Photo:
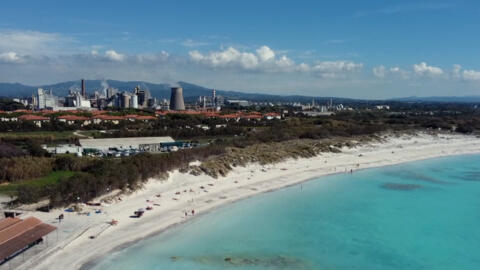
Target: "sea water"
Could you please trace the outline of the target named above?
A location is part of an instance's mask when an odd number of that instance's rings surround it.
[[[92,267],[96,270],[125,269],[200,270],[205,269],[273,269],[360,269],[364,270],[415,269],[475,270],[480,269],[480,155],[468,155],[420,161],[324,177],[270,193],[263,194],[220,208],[160,234],[108,255]]]

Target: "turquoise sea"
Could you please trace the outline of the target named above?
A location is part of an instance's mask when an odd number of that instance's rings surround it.
[[[427,160],[324,177],[274,192],[262,194],[218,209],[160,234],[108,255],[92,267],[96,270],[125,269],[199,270],[234,269],[317,269],[321,270],[356,269],[368,270],[417,269],[480,270],[480,155],[469,155]]]

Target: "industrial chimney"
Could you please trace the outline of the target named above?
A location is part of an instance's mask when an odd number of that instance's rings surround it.
[[[87,98],[86,93],[85,82],[83,78],[81,81],[81,94],[85,99]]]
[[[171,90],[170,109],[171,110],[185,110],[184,100],[183,95],[183,89],[180,87],[172,87]]]

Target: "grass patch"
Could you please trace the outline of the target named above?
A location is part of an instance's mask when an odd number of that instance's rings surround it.
[[[28,180],[20,181],[12,183],[0,184],[0,193],[14,195],[17,190],[19,186],[24,185],[41,188],[42,187],[50,184],[54,184],[58,182],[61,178],[67,178],[72,176],[77,172],[69,171],[55,171],[44,177]]]

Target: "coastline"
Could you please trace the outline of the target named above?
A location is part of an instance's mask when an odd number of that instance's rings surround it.
[[[52,264],[59,269],[87,269],[97,260],[108,254],[111,250],[116,250],[190,220],[191,214],[185,219],[184,211],[195,210],[196,214],[203,214],[230,203],[263,193],[276,190],[335,173],[350,173],[350,171],[392,165],[420,160],[447,156],[480,153],[480,138],[472,136],[441,134],[437,136],[421,133],[417,135],[404,135],[399,138],[390,136],[384,143],[370,143],[354,148],[343,148],[341,153],[322,153],[314,158],[294,160],[290,159],[279,163],[266,165],[252,164],[246,167],[235,168],[228,176],[217,179],[204,175],[195,176],[174,171],[167,181],[151,180],[142,189],[131,194],[122,196],[122,201],[103,207],[103,214],[88,217],[69,213],[65,214],[65,222],[58,224],[54,219],[64,210],[58,209],[48,213],[30,213],[35,216],[58,227],[66,233],[66,237],[29,259],[16,269],[50,269]],[[145,208],[148,204],[146,200],[154,201],[156,205],[141,218],[129,218],[137,208]],[[113,217],[120,222],[117,226],[106,225]],[[98,235],[94,240],[89,238],[93,235]],[[155,196],[161,193],[161,197]]]

